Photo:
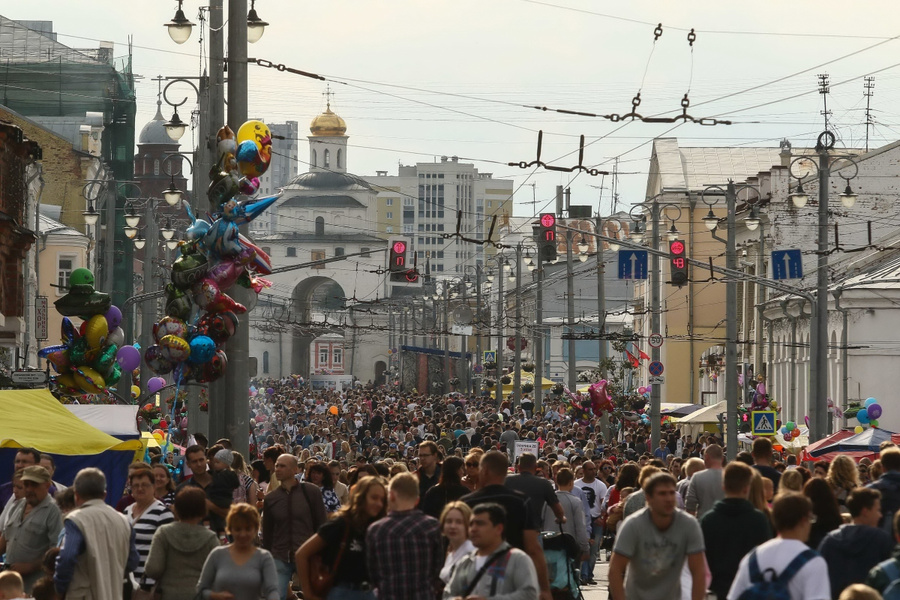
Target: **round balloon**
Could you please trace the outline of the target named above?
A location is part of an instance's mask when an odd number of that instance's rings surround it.
[[[207,363],[214,355],[216,350],[216,344],[211,338],[205,335],[198,335],[190,340],[190,362],[197,364]]]
[[[339,412],[337,407],[333,405],[329,407],[329,410],[330,414],[335,415],[339,414],[337,413]]]
[[[188,332],[188,328],[184,320],[170,316],[166,316],[153,326],[153,331],[154,339],[159,343],[164,336],[172,335],[184,338]]]
[[[790,421],[786,423],[785,426],[789,431],[792,431],[796,428],[796,424],[794,422]]]
[[[166,382],[162,377],[154,377],[149,379],[147,385],[147,389],[148,393],[153,394],[157,393],[161,389],[165,386]]]
[[[880,404],[874,403],[865,408],[870,419],[874,420],[879,418],[882,416],[883,410]]]
[[[879,425],[879,421],[875,419],[871,419],[869,424],[870,424],[871,427],[876,427],[876,429]]]
[[[864,407],[867,408],[873,404],[877,403],[877,399],[873,397],[870,397],[866,399],[864,403]]]
[[[116,359],[118,363],[124,371],[131,371],[139,367],[141,358],[140,353],[134,346],[123,346],[117,350]]]
[[[136,385],[132,385],[130,389],[131,397],[135,399],[139,397],[140,393],[140,387]]]
[[[638,388],[638,393],[641,395],[645,394],[647,392],[647,388],[643,386],[642,386]]]
[[[144,360],[150,370],[159,375],[163,375],[171,372],[173,368],[173,363],[163,356],[162,349],[157,345],[153,345],[146,350],[144,356]]]
[[[124,331],[121,327],[117,327],[114,329],[112,329],[107,337],[107,343],[115,345],[116,347],[120,347],[124,345],[125,341],[125,336]]]
[[[113,304],[106,313],[105,316],[109,329],[113,330],[119,327],[122,321],[123,317],[122,313],[120,309]]]
[[[163,337],[159,341],[159,347],[161,348],[163,357],[173,362],[180,362],[186,359],[190,356],[191,350],[190,346],[186,340],[178,336],[169,334]]]
[[[161,430],[163,430],[167,429],[168,425],[168,424],[165,420],[161,419],[160,418],[158,425]]]
[[[70,286],[81,285],[93,287],[95,284],[94,275],[89,269],[83,268],[77,268],[71,272],[69,280],[70,282]]]
[[[864,425],[870,423],[870,418],[866,408],[859,410],[856,416],[859,423]]]
[[[864,427],[860,425],[858,425],[854,428],[854,432],[857,434],[861,433],[864,431]]]
[[[255,144],[258,149],[262,149],[265,144],[271,144],[271,133],[267,125],[261,121],[257,120],[249,120],[242,124],[237,133],[236,142],[239,149],[242,142],[250,140]]]

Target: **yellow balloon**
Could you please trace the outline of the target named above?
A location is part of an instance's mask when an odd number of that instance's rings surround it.
[[[139,397],[141,391],[140,387],[136,385],[132,385],[130,389],[132,398],[136,398]]]
[[[89,367],[82,367],[74,375],[74,379],[76,386],[83,390],[85,393],[94,394],[102,392],[106,388],[104,378],[97,371]]]
[[[237,144],[240,145],[243,141],[251,140],[255,142],[259,150],[263,147],[262,139],[269,140],[268,143],[271,144],[271,132],[266,124],[257,120],[249,120],[240,127],[237,133]]]
[[[104,343],[109,332],[108,324],[104,315],[95,315],[87,321],[85,332],[85,337],[88,343],[90,349],[99,349]]]
[[[163,350],[165,357],[174,362],[181,362],[189,357],[191,352],[189,343],[184,339],[176,335],[170,334],[160,338],[159,345]]]
[[[154,433],[153,436],[155,440],[156,440],[158,444],[163,444],[164,438],[162,435],[158,433]]]
[[[72,374],[65,374],[57,376],[56,380],[59,385],[65,388],[76,388],[80,386],[76,383]]]
[[[858,434],[863,432],[864,430],[864,429],[861,425],[857,425],[854,429],[854,432]]]

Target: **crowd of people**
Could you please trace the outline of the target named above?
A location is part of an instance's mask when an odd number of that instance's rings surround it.
[[[5,570],[0,573],[0,600],[30,595],[37,599],[134,600],[295,600],[415,600],[495,598],[514,600],[576,598],[582,586],[592,586],[598,562],[607,562],[611,599],[764,598],[867,600],[900,592],[900,448],[885,446],[875,462],[845,457],[803,465],[795,456],[776,454],[769,439],[760,438],[728,464],[720,439],[712,433],[693,439],[668,426],[658,447],[650,448],[648,426],[626,420],[605,431],[605,423],[569,414],[566,401],[551,397],[538,411],[480,397],[430,397],[387,390],[311,391],[288,377],[281,381],[258,381],[251,408],[252,446],[249,457],[235,451],[227,438],[212,443],[196,433],[181,453],[160,451],[129,467],[127,488],[121,498],[107,498],[106,475],[94,468],[80,470],[70,488],[55,481],[53,458],[30,448],[16,452],[13,480],[0,486],[0,552]],[[561,557],[553,550],[559,540],[572,540]]]

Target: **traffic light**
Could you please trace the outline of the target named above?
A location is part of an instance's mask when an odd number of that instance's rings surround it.
[[[393,283],[404,283],[411,284],[418,283],[419,275],[414,266],[409,266],[407,262],[407,242],[404,240],[390,240],[389,259],[389,280]]]
[[[688,264],[685,250],[685,246],[683,242],[679,240],[670,241],[670,283],[677,286],[682,286],[688,282]]]
[[[556,216],[552,213],[541,213],[539,223],[537,241],[539,259],[548,262],[555,260],[557,256]]]

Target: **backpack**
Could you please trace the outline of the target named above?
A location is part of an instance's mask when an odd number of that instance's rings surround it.
[[[749,562],[749,572],[752,585],[741,594],[738,600],[791,600],[790,592],[788,586],[791,579],[796,575],[807,562],[818,555],[815,551],[808,549],[796,556],[780,575],[776,575],[774,569],[768,569],[764,572],[760,572],[756,549],[751,552]],[[766,574],[771,574],[767,581]]]
[[[882,598],[885,600],[900,600],[900,567],[895,559],[891,558],[876,565],[881,568],[890,581],[889,585],[882,591]]]

